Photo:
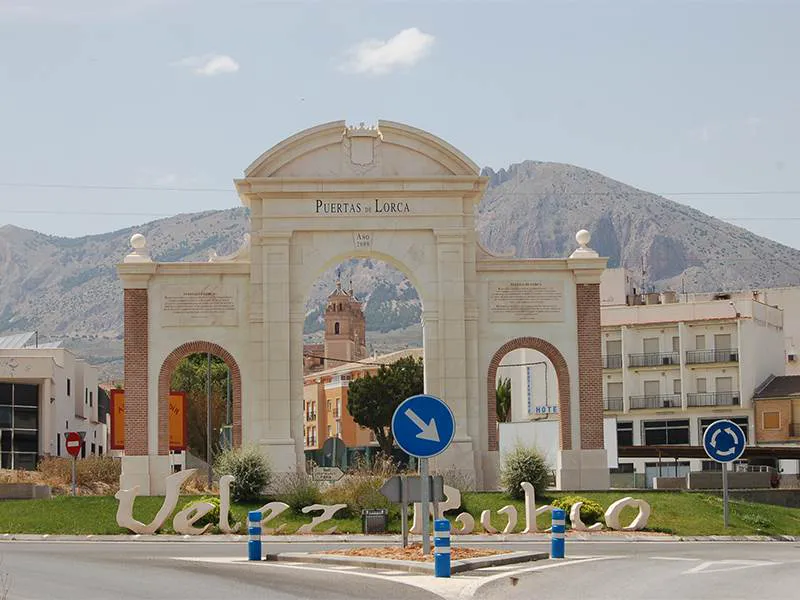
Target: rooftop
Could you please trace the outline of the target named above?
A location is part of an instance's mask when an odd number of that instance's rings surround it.
[[[800,396],[800,375],[794,375],[790,376],[777,376],[772,378],[763,389],[757,392],[754,396],[755,399],[777,398],[785,398],[791,396]]]

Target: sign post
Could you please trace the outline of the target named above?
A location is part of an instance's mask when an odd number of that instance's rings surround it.
[[[724,527],[727,528],[729,523],[728,488],[728,464],[740,458],[746,447],[746,437],[741,427],[732,421],[723,419],[716,421],[708,426],[703,436],[703,446],[706,453],[712,460],[721,463],[722,471],[723,501],[723,515]]]
[[[77,457],[80,452],[82,443],[82,436],[77,432],[68,432],[65,437],[65,444],[67,452],[72,456],[71,477],[72,477],[71,486],[72,495],[76,496],[76,461]]]
[[[338,467],[315,467],[312,472],[312,480],[319,482],[335,482],[342,478],[344,475],[343,471]]]
[[[451,444],[455,431],[455,421],[452,411],[445,402],[434,396],[422,394],[407,398],[396,409],[392,418],[392,432],[400,448],[408,454],[419,458],[419,465],[421,496],[423,554],[430,554],[430,532],[429,513],[430,487],[428,459],[443,452]]]

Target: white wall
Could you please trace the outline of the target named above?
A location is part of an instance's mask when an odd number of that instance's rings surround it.
[[[537,351],[528,349],[520,349],[511,352],[504,357],[497,372],[497,381],[507,378],[511,378],[511,421],[525,421],[550,414],[557,415],[558,407],[558,380],[552,362],[543,354]],[[526,365],[524,366],[509,366],[511,365]]]
[[[504,423],[499,424],[499,444],[501,459],[518,445],[536,448],[551,468],[556,469],[559,446],[559,420],[544,420],[540,421]],[[608,453],[608,468],[616,468],[618,459],[616,429],[616,419],[612,417],[604,419],[604,427],[605,447]]]

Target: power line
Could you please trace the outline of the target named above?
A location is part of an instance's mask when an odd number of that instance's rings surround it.
[[[17,209],[0,209],[0,214],[56,215],[100,216],[128,216],[150,218],[165,218],[187,213],[129,212],[93,211],[57,210]],[[763,217],[751,217],[739,216],[731,217],[708,215],[719,220],[736,222],[743,221],[800,221],[800,217],[785,216]],[[219,209],[212,209],[198,212],[218,212],[229,209],[221,208]]]
[[[368,366],[385,366],[387,367],[392,366],[393,363],[368,362],[363,360],[347,360],[338,358],[334,358],[308,353],[304,352],[302,356],[306,357],[320,359],[324,362],[340,362],[342,367],[349,364],[358,364]],[[306,375],[314,375],[310,373]],[[334,366],[329,368],[335,368]]]
[[[21,188],[61,189],[134,191],[204,193],[237,193],[234,188],[154,186],[136,185],[73,184],[58,183],[1,182],[0,187]],[[635,194],[641,194],[663,196],[728,196],[777,195],[800,195],[800,190],[737,190],[721,191],[715,190],[705,191],[652,192],[635,189],[631,192],[625,192],[626,195]],[[528,192],[504,192],[503,196],[527,196],[549,194],[558,194],[572,196],[602,196],[613,195],[618,192],[610,191],[560,192],[554,191]]]

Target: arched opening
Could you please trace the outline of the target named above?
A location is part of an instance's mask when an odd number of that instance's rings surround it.
[[[389,366],[400,361],[416,362],[420,367],[413,375],[420,380],[418,393],[422,393],[422,302],[416,289],[405,273],[387,262],[371,258],[350,258],[325,270],[312,285],[306,300],[304,329],[303,420],[303,434],[306,462],[318,465],[348,467],[359,457],[368,461],[389,447],[386,436],[376,423],[381,407],[376,407],[371,420],[350,410],[350,383],[368,376],[375,376],[382,366]],[[405,461],[408,457],[393,454],[398,460]]]
[[[546,389],[547,407],[553,406],[552,400],[557,399],[557,412],[560,423],[559,430],[560,447],[563,451],[571,448],[570,411],[570,376],[566,361],[558,349],[548,342],[539,338],[525,337],[511,340],[497,350],[490,361],[487,377],[487,404],[488,444],[490,452],[499,450],[497,399],[498,372],[506,369],[502,364],[516,364],[511,360],[505,360],[507,356],[519,350],[527,350],[532,352],[529,358],[543,357],[543,360],[531,360],[526,362],[543,363],[548,372],[543,379],[537,376],[538,384],[531,386],[533,391]],[[527,408],[527,395],[521,394],[517,412],[521,412],[523,399]],[[553,375],[556,383],[557,396],[554,396],[552,387]],[[514,421],[523,419],[513,417],[513,403],[510,410]],[[532,379],[534,371],[525,370],[525,378],[530,371]],[[536,416],[536,404],[534,404],[534,416]],[[538,365],[524,365],[534,367]]]
[[[211,376],[212,432],[212,448],[217,448],[227,443],[239,448],[242,438],[242,385],[240,369],[237,362],[229,352],[217,344],[206,341],[194,341],[182,345],[171,352],[163,362],[159,374],[158,386],[159,398],[159,454],[169,453],[169,396],[172,391],[186,392],[188,406],[187,425],[190,452],[202,460],[206,459],[207,438],[206,425],[206,390],[209,372]]]

